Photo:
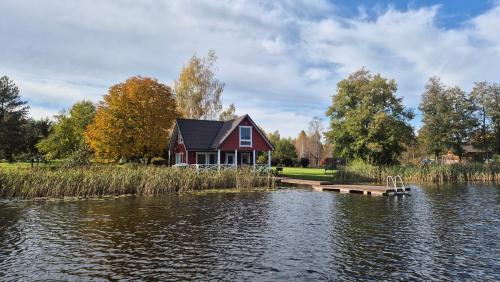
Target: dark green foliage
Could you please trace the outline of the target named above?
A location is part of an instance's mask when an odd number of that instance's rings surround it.
[[[280,165],[289,166],[293,166],[297,159],[296,149],[294,144],[292,140],[289,138],[283,138],[278,141],[274,144],[275,148],[274,153],[273,151],[274,156],[280,160],[279,163]]]
[[[23,149],[24,142],[25,126],[27,118],[28,110],[27,102],[21,100],[18,87],[6,76],[0,77],[0,157],[6,158],[7,160],[12,161],[14,153],[19,152]]]
[[[24,153],[28,156],[30,160],[39,159],[41,155],[36,146],[41,140],[48,137],[52,123],[48,118],[37,120],[31,119],[30,118],[26,124],[25,131],[25,146]]]
[[[329,130],[325,134],[328,141],[332,144],[334,156],[350,159],[362,159],[370,163],[379,164],[387,164],[394,163],[408,145],[412,143],[415,137],[409,122],[413,117],[412,111],[405,108],[402,103],[402,99],[395,96],[397,86],[395,81],[386,79],[378,74],[373,76],[367,71],[363,69],[352,74],[348,78],[341,81],[337,84],[337,92],[333,98],[333,102],[327,113],[331,121]]]
[[[310,162],[311,161],[307,158],[301,158],[299,162],[300,166],[306,168],[304,167],[308,167]]]

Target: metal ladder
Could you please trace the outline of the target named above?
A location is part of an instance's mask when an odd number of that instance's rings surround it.
[[[390,187],[390,183],[392,183],[392,187],[394,188],[396,194],[398,194],[398,190],[401,189],[403,194],[406,192],[406,188],[400,175],[395,175],[397,176],[387,176],[386,181],[386,188],[389,189]],[[397,183],[398,185],[398,179],[401,185],[402,186],[398,189]]]

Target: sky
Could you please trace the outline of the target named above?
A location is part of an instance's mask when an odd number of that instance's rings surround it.
[[[315,116],[322,118],[326,128],[329,122],[325,114],[335,93],[337,82],[362,67],[388,78],[395,79],[398,84],[397,96],[402,97],[406,106],[417,110],[428,77],[439,76],[445,84],[470,91],[475,81],[486,80],[500,82],[500,1],[347,1],[308,0],[286,1],[230,0],[211,1],[195,0],[108,0],[67,1],[63,0],[30,1],[26,0],[0,0],[0,75],[7,75],[20,87],[22,98],[29,102],[31,115],[36,118],[52,116],[82,99],[98,102],[111,86],[135,75],[150,76],[170,86],[192,55],[205,56],[211,48],[218,54],[217,77],[226,84],[222,99],[224,105],[235,103],[238,115],[248,114],[267,131],[279,130],[282,136],[295,137],[301,129],[307,129],[309,121]],[[418,112],[412,123],[417,130],[421,125],[421,116]]]

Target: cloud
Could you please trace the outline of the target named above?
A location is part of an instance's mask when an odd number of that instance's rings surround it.
[[[0,46],[0,72],[10,76],[19,84],[23,96],[30,101],[34,115],[53,114],[81,99],[99,100],[111,85],[134,75],[152,76],[167,84],[172,84],[183,65],[193,54],[205,55],[210,48],[218,53],[218,77],[227,84],[223,99],[224,104],[235,103],[239,113],[249,113],[269,131],[279,129],[284,136],[295,136],[313,116],[324,116],[338,81],[362,66],[398,81],[400,95],[408,106],[416,107],[428,77],[436,75],[441,77],[445,83],[459,85],[467,89],[477,80],[498,80],[500,51],[500,5],[494,6],[489,10],[452,28],[446,28],[439,25],[442,8],[435,6],[405,9],[357,7],[358,15],[346,17],[329,1],[256,1],[244,0],[204,1],[200,0],[184,1],[139,1],[120,0],[71,2],[56,0],[41,1],[7,0],[1,3],[0,31],[7,39]]]

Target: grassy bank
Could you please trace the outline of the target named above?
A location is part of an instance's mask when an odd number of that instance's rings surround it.
[[[390,175],[400,175],[405,182],[412,182],[416,183],[423,182],[454,182],[477,181],[483,181],[500,182],[500,165],[490,165],[471,163],[473,164],[464,164],[442,165],[437,164],[422,166],[414,166],[410,165],[402,166],[386,166],[378,167],[371,165],[358,162],[353,163],[335,173],[335,181],[340,183],[359,182],[385,182],[386,177]]]
[[[24,198],[47,197],[94,197],[98,196],[131,194],[142,195],[158,195],[175,192],[229,188],[235,188],[240,189],[258,187],[274,187],[274,182],[272,176],[243,169],[236,170],[210,171],[197,171],[193,169],[181,169],[138,166],[93,166],[81,168],[50,168],[28,169],[24,168],[14,169],[0,169],[0,197],[19,197]]]
[[[282,172],[280,174],[283,176],[292,178],[309,180],[328,181],[332,180],[336,172],[329,170],[326,174],[324,168],[313,168],[291,167],[284,167]]]
[[[500,182],[500,165],[489,165],[473,163],[469,164],[439,165],[413,166],[409,165],[391,166],[385,166],[379,167],[359,162],[353,162],[347,166],[335,171],[329,171],[325,173],[324,169],[318,168],[301,168],[287,167],[283,168],[281,175],[287,177],[307,180],[330,181],[337,183],[361,183],[365,182],[376,183],[385,183],[387,176],[399,175],[403,178],[404,182],[423,183],[430,182],[455,182],[478,181]]]

